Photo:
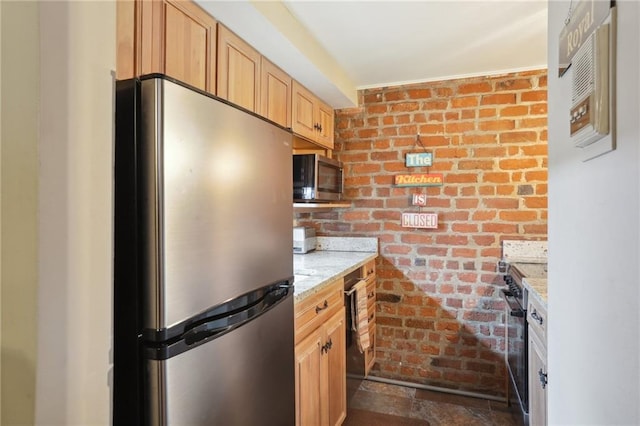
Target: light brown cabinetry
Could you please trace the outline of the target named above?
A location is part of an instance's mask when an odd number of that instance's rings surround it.
[[[360,279],[366,280],[367,309],[369,338],[370,344],[368,348],[362,354],[359,350],[358,346],[355,341],[347,350],[347,369],[348,373],[366,377],[369,373],[375,363],[376,341],[376,279],[375,258],[360,268]]]
[[[294,80],[293,84],[292,107],[292,126],[293,132],[328,149],[334,149],[334,122],[333,109],[321,101],[314,95],[300,84]]]
[[[152,73],[161,73],[218,96],[246,109],[259,114],[293,131],[319,147],[331,150],[334,146],[334,110],[324,103],[235,34],[208,14],[193,1],[185,0],[117,0],[117,54],[116,79],[125,79]]]
[[[264,57],[261,57],[261,64],[260,99],[260,107],[259,114],[287,128],[291,128],[291,99],[292,81],[291,77]]]
[[[369,325],[370,347],[364,352],[365,370],[365,376],[367,376],[375,362],[376,336],[376,278],[375,259],[369,262],[361,269],[363,276],[367,283],[367,310]]]
[[[224,26],[219,24],[218,37],[218,72],[217,76],[218,88],[218,96],[271,120],[287,128],[291,128],[291,93],[292,79],[283,71]]]
[[[316,294],[308,297],[296,304],[295,315],[296,345],[295,349],[296,369],[295,375],[296,389],[296,422],[297,426],[315,425],[332,426],[342,424],[346,416],[346,399],[345,314],[343,298],[344,279],[338,279],[325,287]]]
[[[222,98],[251,111],[258,113],[260,100],[261,60],[261,54],[224,26],[220,24],[218,28],[218,44],[217,95]]]
[[[216,57],[215,43],[216,39],[216,21],[196,4],[189,1],[165,0],[138,0],[134,1],[117,1],[117,79],[123,79],[151,73],[162,73],[210,93],[215,93]]]
[[[547,361],[546,340],[547,318],[546,307],[530,295],[528,304],[527,319],[529,325],[528,352],[529,378],[529,421],[532,426],[539,426],[547,424]]]

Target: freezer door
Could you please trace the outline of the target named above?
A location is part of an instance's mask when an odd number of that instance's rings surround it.
[[[167,328],[236,296],[292,276],[292,190],[291,133],[269,122],[226,104],[219,100],[164,79],[142,80],[142,123],[143,135],[140,150],[141,219],[144,239],[143,246],[143,328],[155,331]]]
[[[247,425],[276,426],[294,425],[295,419],[293,321],[293,298],[291,294],[287,299],[256,319],[216,339],[164,361],[150,360],[146,362],[147,376],[146,423],[152,425],[208,425],[243,426]]]

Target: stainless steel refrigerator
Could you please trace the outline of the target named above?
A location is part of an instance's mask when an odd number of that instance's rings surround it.
[[[114,318],[113,424],[183,425],[291,425],[295,424],[292,235],[292,153],[290,132],[258,116],[164,76],[154,75],[116,82]]]

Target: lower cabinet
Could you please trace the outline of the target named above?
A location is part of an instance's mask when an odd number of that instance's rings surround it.
[[[340,279],[321,292],[304,300],[304,305],[296,308],[296,345],[295,349],[296,369],[295,377],[296,385],[296,426],[330,426],[341,425],[346,417],[346,373],[345,310],[342,296],[344,280]]]
[[[532,426],[542,426],[547,424],[547,361],[546,338],[547,317],[546,308],[536,300],[530,298],[527,313],[527,319],[529,324],[528,353],[529,379],[529,424]]]

